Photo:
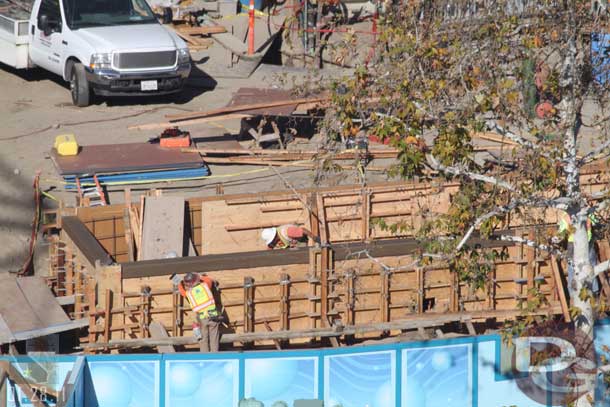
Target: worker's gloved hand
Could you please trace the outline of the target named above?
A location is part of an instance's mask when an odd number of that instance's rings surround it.
[[[559,237],[555,236],[554,235],[551,239],[551,241],[553,244],[557,244],[561,243],[561,239]]]

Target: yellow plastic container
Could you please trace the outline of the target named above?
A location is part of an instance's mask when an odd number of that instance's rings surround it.
[[[66,156],[73,156],[78,154],[79,147],[74,135],[75,134],[65,134],[63,135],[58,135],[55,139],[54,147],[59,155]]]

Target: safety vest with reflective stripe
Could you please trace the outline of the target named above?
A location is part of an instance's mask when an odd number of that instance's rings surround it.
[[[563,212],[559,214],[559,234],[565,231],[569,231],[568,240],[569,244],[574,242],[574,232],[570,231],[571,227],[571,221],[570,217],[567,213]],[[586,225],[588,238],[588,241],[591,241],[592,237],[592,225],[597,223],[596,219],[594,215],[589,215],[587,219]]]
[[[277,243],[277,247],[280,248],[287,248],[296,243],[296,241],[295,240],[288,237],[288,228],[295,225],[283,225],[278,227],[277,228],[277,234],[279,238],[279,242]]]
[[[193,311],[199,314],[204,314],[204,317],[213,316],[217,316],[215,303],[213,295],[209,287],[204,283],[200,283],[186,292],[186,297]]]

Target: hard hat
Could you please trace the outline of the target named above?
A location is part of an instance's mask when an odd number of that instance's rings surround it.
[[[187,284],[195,284],[199,280],[199,276],[195,273],[191,272],[189,272],[185,275],[184,280],[184,282]]]
[[[261,237],[264,241],[266,245],[268,245],[272,243],[275,238],[277,231],[275,227],[271,227],[273,228],[266,228],[262,230]]]

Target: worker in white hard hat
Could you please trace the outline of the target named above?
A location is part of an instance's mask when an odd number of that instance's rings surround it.
[[[297,246],[298,243],[308,237],[319,243],[319,239],[311,233],[308,229],[292,224],[287,224],[276,227],[266,228],[261,232],[261,237],[269,249],[285,249]]]

